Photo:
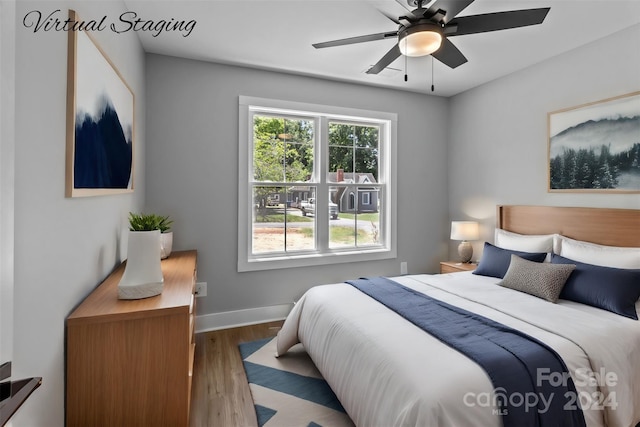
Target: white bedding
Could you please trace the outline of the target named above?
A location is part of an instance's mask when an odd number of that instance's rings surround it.
[[[294,307],[278,335],[277,352],[282,355],[294,344],[301,342],[357,426],[501,426],[501,421],[495,407],[485,404],[494,391],[490,379],[481,367],[348,284],[316,286],[307,292]],[[547,343],[564,359],[575,382],[583,407],[587,426],[634,427],[640,420],[640,322],[587,306],[561,300],[556,305],[535,297],[496,285],[499,279],[465,273],[401,276],[390,278],[411,288],[520,330]],[[608,380],[596,381],[585,376],[587,372],[606,373]],[[599,391],[610,399],[600,406],[597,401]],[[584,408],[588,397],[594,397],[589,408]]]

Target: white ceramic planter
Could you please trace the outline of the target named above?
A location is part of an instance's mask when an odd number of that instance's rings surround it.
[[[172,250],[173,236],[173,232],[169,232],[165,233],[161,233],[161,259],[166,259],[170,255]]]
[[[130,231],[128,238],[128,257],[123,275],[118,286],[118,295],[119,299],[138,299],[150,297],[161,294],[163,287],[163,277],[161,267],[161,257],[160,230],[152,231]]]

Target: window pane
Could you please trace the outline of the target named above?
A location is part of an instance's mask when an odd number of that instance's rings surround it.
[[[329,155],[327,181],[332,182],[345,182],[362,183],[361,176],[350,174],[352,172],[363,174],[371,174],[369,182],[377,182],[378,177],[379,151],[379,126],[370,126],[330,122],[329,127]],[[341,175],[340,171],[347,173],[347,175]]]
[[[344,182],[342,172],[354,172],[354,144],[353,140],[354,136],[354,126],[350,124],[346,124],[331,122],[329,124],[329,156],[327,182]]]
[[[312,186],[297,186],[288,188],[288,196],[290,201],[287,208],[286,247],[286,251],[316,250],[316,243],[315,236],[316,224],[312,201],[314,200],[316,192],[316,187]]]
[[[304,182],[313,174],[314,134],[314,120],[296,119],[281,117],[254,115],[253,152],[253,177],[254,181],[289,182]]]
[[[354,126],[354,141],[356,146],[363,148],[377,149],[379,145],[379,126]]]
[[[349,199],[349,186],[337,186],[329,188],[329,198],[335,206],[334,208],[339,212],[339,220],[332,220],[329,216],[329,248],[333,249],[342,248],[353,248],[356,244],[356,228],[353,214],[347,213],[351,211],[348,209]]]
[[[329,125],[329,146],[353,146],[354,126],[350,124],[344,124],[340,123],[330,122]]]
[[[350,248],[379,245],[383,243],[380,237],[380,215],[379,211],[380,203],[379,197],[380,193],[376,187],[360,187],[353,185],[331,187],[329,198],[338,210],[339,219],[335,221],[329,221],[329,247],[333,249],[344,248]]]
[[[311,178],[313,170],[313,143],[308,143],[286,142],[286,174],[286,182],[303,182],[307,181]]]
[[[359,187],[359,211],[356,216],[360,227],[366,230],[366,236],[358,240],[358,246],[362,247],[365,246],[379,245],[383,244],[382,235],[380,228],[380,209],[382,205],[382,199],[381,201],[382,192],[376,188],[370,187]]]
[[[353,171],[353,148],[349,147],[329,147],[329,171],[327,179],[328,182],[343,182],[351,177],[345,175],[347,172],[350,176]]]
[[[253,215],[252,240],[252,254],[284,251],[284,240],[285,232],[283,215],[277,213],[283,211],[279,202],[281,195],[281,187],[253,187],[253,200],[254,204]]]
[[[292,206],[292,196],[297,193],[284,187],[266,186],[253,186],[253,203],[254,201],[252,232],[252,254],[277,253],[284,253],[288,251],[311,250],[315,249],[315,219],[311,217],[305,217],[300,209]]]
[[[365,174],[370,174],[368,182],[377,182],[378,172],[378,149],[359,148],[355,148],[355,172]],[[356,181],[359,183],[367,182],[362,180]]]

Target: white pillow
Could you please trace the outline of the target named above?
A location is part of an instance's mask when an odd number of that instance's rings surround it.
[[[559,234],[555,234],[553,240],[553,253],[559,255],[561,254],[561,250],[562,240],[566,237]]]
[[[566,258],[580,262],[601,266],[626,269],[640,269],[640,247],[636,248],[630,247],[618,247],[601,245],[593,243],[576,240],[563,236],[559,236],[556,243],[559,243],[559,255]]]
[[[554,234],[542,235],[524,235],[515,233],[500,229],[495,229],[495,246],[505,249],[527,252],[545,252],[550,253],[553,249]]]

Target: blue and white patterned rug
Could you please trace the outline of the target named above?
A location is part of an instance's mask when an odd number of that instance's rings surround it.
[[[279,358],[275,358],[276,338],[266,339],[240,344],[239,347],[254,403],[259,427],[331,427],[354,426],[333,392],[316,368],[300,343]]]

